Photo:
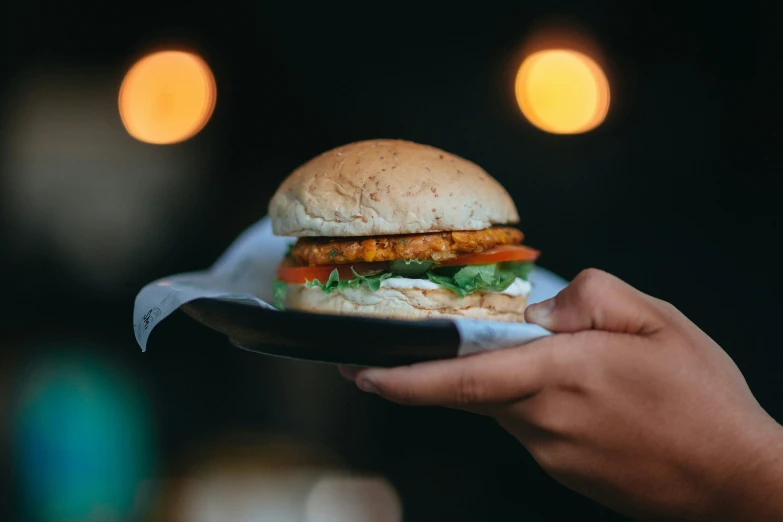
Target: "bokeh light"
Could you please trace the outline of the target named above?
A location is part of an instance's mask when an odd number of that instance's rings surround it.
[[[590,131],[602,123],[608,114],[610,91],[608,80],[604,72],[596,62],[585,54],[569,49],[548,49],[535,52],[525,59],[519,69],[516,77],[515,88],[516,99],[523,114],[532,124],[544,131],[556,134],[576,134]]]
[[[374,473],[355,473],[347,470],[342,458],[332,448],[298,438],[291,432],[275,434],[259,432],[226,432],[223,436],[210,440],[202,439],[182,454],[180,462],[165,479],[152,487],[157,493],[150,519],[162,522],[207,522],[228,520],[238,522],[264,520],[281,522],[399,522],[404,518],[401,496],[387,478]]]
[[[321,476],[310,491],[305,504],[306,522],[401,522],[403,518],[402,504],[398,494],[389,481],[379,476],[368,476],[333,473]]]
[[[213,148],[192,140],[177,146],[152,146],[129,137],[116,113],[117,89],[110,74],[41,67],[19,76],[0,102],[0,224],[5,230],[9,248],[21,259],[54,259],[70,275],[69,282],[86,285],[79,291],[110,296],[128,286],[129,278],[165,254],[173,235],[200,209],[192,202],[200,201],[204,194]],[[36,284],[42,285],[50,279],[42,272]]]
[[[24,519],[38,521],[127,520],[139,516],[136,495],[138,485],[150,475],[153,459],[148,412],[139,394],[139,389],[128,376],[93,356],[76,356],[73,347],[59,345],[60,354],[35,358],[23,371],[14,394],[12,433],[12,455],[14,459],[14,474],[20,489]]]
[[[128,71],[122,83],[119,96],[119,110],[124,125],[130,135],[141,141],[156,144],[169,144],[184,141],[201,131],[211,117],[216,101],[216,83],[212,72],[204,60],[192,53],[171,50],[155,52],[141,59]]]

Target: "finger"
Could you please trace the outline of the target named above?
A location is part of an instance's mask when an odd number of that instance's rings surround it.
[[[666,320],[653,303],[650,297],[611,275],[595,269],[590,269],[582,272],[564,289],[553,298],[530,306],[526,309],[525,318],[527,322],[537,324],[554,332],[574,332],[592,329],[643,335],[654,333],[663,327]]]
[[[351,381],[355,381],[357,374],[365,367],[352,366],[342,365],[338,365],[338,370],[341,375],[346,379]]]
[[[552,359],[544,341],[521,347],[478,354],[461,358],[421,363],[413,365],[388,369],[374,368],[360,371],[356,377],[357,386],[364,391],[375,393],[394,402],[411,405],[438,405],[456,407],[497,403],[509,403],[534,394],[542,388],[546,380],[553,374]]]

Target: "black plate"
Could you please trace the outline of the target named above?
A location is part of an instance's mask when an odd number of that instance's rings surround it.
[[[457,356],[460,340],[458,331],[453,322],[443,319],[410,321],[318,314],[290,311],[280,312],[252,305],[211,299],[199,299],[184,305],[180,308],[199,322],[228,336],[233,344],[243,349],[267,355],[338,364],[389,367],[431,360],[453,358]]]

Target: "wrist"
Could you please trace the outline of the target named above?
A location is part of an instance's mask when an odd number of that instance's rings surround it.
[[[742,427],[743,434],[731,450],[731,455],[723,455],[717,456],[724,464],[724,469],[716,475],[720,482],[715,489],[716,495],[711,507],[709,517],[709,521],[764,520],[783,520],[783,427],[765,414],[763,419],[755,423],[749,423]]]

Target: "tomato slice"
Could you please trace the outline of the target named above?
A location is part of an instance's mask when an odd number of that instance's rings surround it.
[[[284,261],[277,269],[276,274],[278,279],[286,283],[293,284],[305,284],[305,282],[317,279],[322,283],[327,281],[334,269],[337,269],[340,279],[349,279],[355,277],[351,269],[352,268],[360,275],[366,275],[378,273],[388,270],[389,264],[384,262],[344,264],[339,265],[335,264],[310,267],[299,267],[288,264]]]
[[[497,263],[509,261],[532,262],[538,259],[540,255],[540,251],[534,249],[523,245],[501,245],[479,253],[472,253],[459,256],[456,258],[441,262],[438,266],[453,266]]]

